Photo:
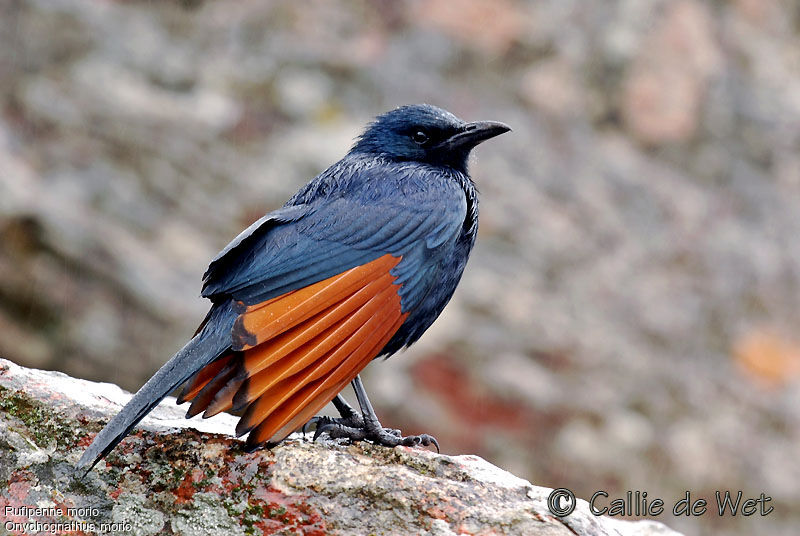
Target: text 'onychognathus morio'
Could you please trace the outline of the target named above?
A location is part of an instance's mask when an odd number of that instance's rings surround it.
[[[247,448],[280,442],[333,400],[343,418],[316,418],[317,432],[390,446],[438,443],[428,434],[405,437],[380,425],[357,374],[375,357],[394,353],[416,341],[440,314],[457,287],[476,237],[478,222],[477,192],[467,170],[469,153],[476,145],[511,129],[499,122],[465,122],[446,111],[430,105],[412,105],[389,111],[370,124],[347,155],[299,190],[281,209],[269,213],[240,234],[213,259],[204,276],[202,293],[213,305],[193,338],[149,380],[95,438],[77,465],[88,470],[120,442],[132,428],[170,392],[188,380],[178,402],[192,401],[186,416],[209,416],[228,410],[243,412],[235,432],[247,435]],[[351,381],[362,413],[356,412],[337,394]]]

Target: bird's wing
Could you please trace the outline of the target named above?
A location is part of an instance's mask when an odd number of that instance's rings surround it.
[[[371,261],[386,253],[399,257],[411,249],[422,246],[432,250],[456,236],[464,218],[465,202],[451,192],[449,198],[438,200],[424,199],[418,192],[398,200],[384,198],[372,199],[354,195],[327,200],[314,206],[306,205],[285,208],[265,216],[231,243],[212,262],[204,277],[203,296],[215,300],[231,298],[252,305],[279,296]]]
[[[227,252],[215,260],[205,278],[204,295],[214,300],[233,299],[238,315],[232,330],[231,350],[199,371],[187,386],[179,401],[192,401],[188,417],[204,411],[206,417],[232,408],[244,412],[237,428],[239,435],[249,432],[248,446],[281,440],[316,413],[353,379],[385,346],[432,283],[442,246],[455,240],[464,221],[466,206],[460,191],[446,186],[437,197],[418,189],[394,189],[394,197],[370,188],[298,210],[292,219],[267,218],[263,224],[227,248]]]

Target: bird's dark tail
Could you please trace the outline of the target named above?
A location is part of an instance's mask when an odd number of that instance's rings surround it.
[[[229,305],[220,305],[212,309],[198,333],[148,380],[121,411],[108,422],[84,453],[76,466],[84,475],[89,472],[96,463],[116,446],[129,432],[140,421],[171,392],[187,380],[201,368],[210,363],[229,348],[231,341],[231,331],[236,316]]]

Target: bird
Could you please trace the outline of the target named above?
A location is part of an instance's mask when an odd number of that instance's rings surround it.
[[[494,121],[465,122],[446,110],[429,104],[404,105],[376,117],[364,130],[344,157],[307,183],[280,208],[255,221],[213,258],[204,275],[201,295],[212,304],[192,339],[155,373],[95,437],[76,465],[87,473],[125,437],[139,421],[173,391],[184,384],[178,403],[189,402],[187,419],[202,412],[206,418],[224,411],[239,412],[236,436],[247,435],[245,449],[250,451],[275,445],[308,423],[316,424],[315,439],[324,432],[329,436],[390,446],[440,446],[431,434],[408,436],[380,424],[359,375],[374,358],[391,355],[417,341],[433,323],[450,300],[462,276],[478,231],[478,192],[468,170],[470,152],[477,144],[512,130],[506,124]],[[360,413],[339,394],[350,383],[354,389]],[[314,417],[330,401],[341,417]]]

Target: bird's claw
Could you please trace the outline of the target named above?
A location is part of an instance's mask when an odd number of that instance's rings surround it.
[[[352,408],[340,394],[332,401],[341,416],[337,418],[326,416],[315,416],[303,426],[302,430],[304,437],[311,424],[316,426],[313,441],[317,440],[322,434],[326,434],[332,439],[347,439],[353,442],[366,440],[378,445],[389,447],[401,446],[418,447],[426,447],[432,445],[440,452],[438,441],[432,436],[428,434],[409,436],[403,436],[400,429],[384,428],[377,419],[363,389],[360,378],[356,377],[353,384],[357,397],[360,393],[359,403],[362,409],[361,413]]]
[[[422,446],[426,447],[431,445],[435,446],[437,453],[441,452],[438,442],[435,437],[428,434],[421,434],[414,436],[408,436],[404,437],[400,436],[402,440],[401,444],[405,446],[411,446],[413,447]]]
[[[324,419],[328,417],[320,416],[313,417],[307,422],[302,426],[301,431],[305,441],[306,435],[311,427],[315,426],[318,431]],[[315,432],[314,441],[317,434]]]
[[[361,415],[356,412],[354,412],[344,417],[335,418],[328,416],[316,416],[310,419],[302,428],[302,432],[304,437],[312,425],[315,426],[315,430],[312,441],[316,441],[320,436],[332,427],[341,426],[353,429],[359,429],[364,427],[364,421]]]
[[[317,421],[317,427],[313,438],[315,442],[322,434],[326,434],[332,439],[347,439],[353,442],[364,441],[369,441],[375,444],[387,447],[403,446],[414,447],[425,447],[433,445],[439,453],[440,451],[438,442],[433,436],[426,434],[403,436],[400,430],[381,427],[378,422],[373,426],[349,426],[339,422],[342,419],[333,419],[321,416]]]
[[[319,437],[324,433],[328,433],[329,436],[333,438],[333,436],[330,432],[338,426],[343,426],[332,422],[328,422],[322,425],[318,425],[313,436],[312,441],[316,442]]]

